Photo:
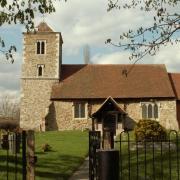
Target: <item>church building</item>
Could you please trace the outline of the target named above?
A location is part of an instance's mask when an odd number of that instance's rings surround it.
[[[96,64],[62,64],[62,51],[63,39],[60,32],[55,32],[44,22],[39,24],[35,33],[23,33],[23,60],[22,69],[21,92],[21,101],[20,126],[25,129],[33,129],[39,131],[58,130],[89,129],[93,128],[102,131],[109,129],[116,134],[120,132],[124,129],[133,129],[136,123],[141,119],[152,119],[159,122],[163,126],[168,129],[179,129],[180,117],[180,73],[168,73],[164,64],[159,64],[141,64],[131,65],[121,64],[117,65],[108,64],[104,65]],[[123,73],[127,69],[132,69],[129,74]]]

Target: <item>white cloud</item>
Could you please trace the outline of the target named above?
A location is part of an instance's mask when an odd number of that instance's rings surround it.
[[[179,48],[180,50],[180,43],[179,45],[175,45],[171,46],[171,45],[164,47],[160,50],[154,58],[154,63],[162,63],[166,64],[166,65],[168,69],[168,71],[173,72],[180,72],[180,53]]]
[[[120,52],[112,46],[106,45],[104,43],[107,38],[111,38],[118,41],[121,33],[130,29],[136,29],[142,25],[146,27],[153,23],[152,14],[143,13],[142,11],[132,9],[130,10],[114,10],[110,12],[107,12],[107,1],[101,0],[90,0],[92,1],[84,0],[69,0],[65,3],[62,1],[56,1],[55,5],[56,9],[56,13],[53,14],[46,17],[45,20],[56,32],[61,32],[64,40],[63,49],[63,57],[70,59],[72,59],[72,63],[77,63],[74,59],[82,56],[81,48],[87,43],[92,49],[91,54],[93,63],[117,63],[126,64],[130,63],[129,61],[127,52]],[[0,94],[5,92],[10,93],[17,94],[20,88],[21,60],[22,55],[20,53],[16,55],[16,59],[14,64],[8,64],[0,55]],[[180,46],[168,46],[161,49],[157,55],[153,57],[149,56],[138,62],[140,63],[165,63],[169,71],[180,71],[180,55],[179,50]],[[4,34],[11,43],[15,38],[17,46],[22,42],[16,37],[18,31],[22,30],[22,26],[11,26],[5,25],[0,31],[2,37]],[[37,24],[44,19],[39,16],[36,20]],[[6,31],[10,32],[8,37]],[[99,48],[100,53],[96,52]],[[66,62],[65,58],[62,62]]]
[[[19,100],[20,96],[20,94],[18,90],[11,90],[5,89],[0,87],[0,99],[1,99],[6,96],[11,97],[9,98],[13,99],[15,98]]]
[[[125,31],[126,31],[130,28],[132,29],[141,26],[142,24],[146,26],[151,22],[152,18],[149,16],[144,16],[143,12],[138,10],[115,10],[107,13],[107,2],[104,2],[104,0],[97,0],[99,1],[94,0],[88,1],[76,0],[70,1],[70,0],[66,3],[56,2],[56,13],[48,16],[46,21],[57,31],[63,32],[62,33],[64,41],[64,48],[65,54],[78,54],[79,50],[83,45],[88,44],[93,47],[102,47],[107,38],[118,39],[120,34]],[[43,18],[40,18],[36,21],[39,21]]]
[[[179,54],[180,45],[169,45],[165,47],[162,47],[158,53],[154,56],[149,56],[149,55],[140,60],[138,63],[149,64],[165,64],[169,72],[180,72],[180,52]],[[112,52],[114,53],[106,54],[97,54],[92,57],[92,61],[93,63],[106,64],[130,64],[134,63],[130,61],[128,57],[129,57],[130,54],[127,52]]]
[[[128,64],[131,62],[128,59],[128,53],[124,52],[112,52],[114,53],[104,54],[97,54],[93,56],[91,60],[93,63],[104,64]]]
[[[0,60],[0,96],[5,95],[3,94],[17,95],[19,94],[20,84],[21,65],[21,54],[17,53],[14,56],[15,62],[13,64],[6,60],[5,55],[4,57],[1,53]]]

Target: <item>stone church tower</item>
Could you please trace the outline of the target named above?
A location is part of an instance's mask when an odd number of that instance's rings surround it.
[[[20,123],[20,127],[26,129],[45,130],[45,121],[47,124],[47,119],[50,113],[49,110],[53,109],[53,105],[50,99],[52,84],[56,82],[59,82],[60,78],[61,71],[62,55],[62,46],[63,42],[62,37],[60,32],[54,32],[44,21],[38,25],[36,33],[23,33],[24,37],[24,48],[22,69],[21,94],[21,104]]]

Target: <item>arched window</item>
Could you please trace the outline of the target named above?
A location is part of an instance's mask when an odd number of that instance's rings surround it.
[[[156,103],[154,106],[154,118],[158,118],[158,105]]]
[[[43,40],[41,43],[41,54],[44,54],[45,52],[45,42]]]
[[[147,107],[144,103],[142,106],[142,118],[145,119],[147,118]]]
[[[141,104],[142,106],[141,105],[142,109],[142,119],[158,119],[159,117],[159,108],[157,104],[152,102],[144,102]]]
[[[40,67],[42,66],[38,67],[38,76],[42,76],[42,67]]]
[[[37,49],[36,50],[37,54],[45,54],[46,42],[45,40],[38,40],[36,43],[36,47]]]
[[[37,75],[38,77],[42,77],[44,72],[44,65],[43,64],[39,64],[38,66],[37,64]]]
[[[152,105],[150,103],[148,106],[148,118],[152,118],[153,117],[152,110]]]
[[[40,42],[37,42],[37,54],[40,54]]]

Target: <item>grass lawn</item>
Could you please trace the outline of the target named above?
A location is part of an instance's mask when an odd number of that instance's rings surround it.
[[[88,133],[79,131],[67,131],[59,132],[51,131],[53,132],[36,133],[36,154],[38,158],[36,165],[36,180],[66,180],[79,166],[87,155],[88,153]],[[6,154],[8,152],[4,150],[0,150],[0,180],[6,180],[6,171],[7,167]],[[11,155],[9,158],[9,179],[14,179],[15,164],[11,162],[15,161],[15,157]],[[21,155],[18,155],[18,175],[17,179],[20,180],[21,178],[20,174],[21,170]],[[44,143],[48,143],[52,148],[52,150],[48,152],[43,152],[42,147]]]
[[[163,147],[163,151],[161,151],[161,142],[158,142],[154,143],[154,149],[153,147],[153,143],[146,143],[146,145],[143,144],[139,145],[138,152],[137,150],[135,141],[132,132],[130,134],[130,140],[133,141],[129,143],[130,151],[129,150],[128,146],[128,142],[125,142],[127,140],[127,136],[123,138],[125,141],[121,142],[120,165],[120,176],[122,180],[128,180],[130,176],[131,180],[137,179],[142,180],[146,179],[149,180],[153,179],[160,180],[170,180],[170,179],[174,180],[178,180],[178,161],[177,155],[180,158],[180,143],[178,143],[178,149],[177,151],[177,146],[174,140],[172,140],[170,151],[169,150],[169,144],[168,142],[164,143]],[[120,144],[119,141],[116,145],[116,149],[120,150]],[[180,165],[179,163],[179,167],[180,169]],[[174,138],[173,136],[172,139]],[[171,178],[170,176],[171,173]],[[178,150],[178,154],[177,153]]]

